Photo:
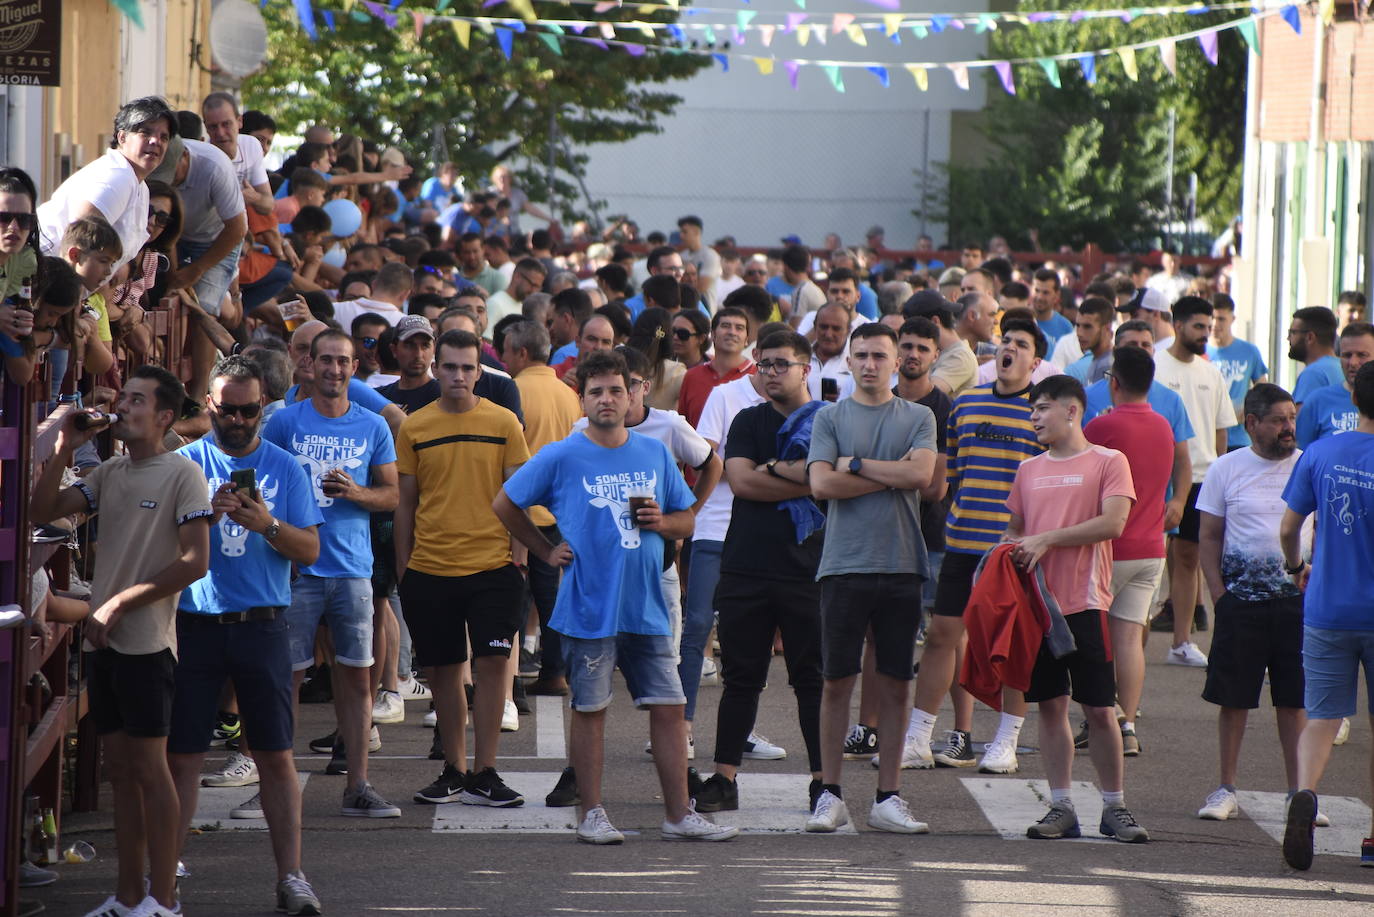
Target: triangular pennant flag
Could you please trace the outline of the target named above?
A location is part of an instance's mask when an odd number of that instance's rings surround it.
[[[1288,23],[1295,33],[1301,34],[1302,30],[1301,21],[1301,14],[1297,5],[1289,5],[1282,8],[1281,13],[1282,18]]]
[[[712,55],[722,68],[723,72],[729,73],[729,59],[727,55],[718,53]]]
[[[560,36],[565,34],[563,27],[555,23],[547,22],[543,24],[546,29],[556,35]]]
[[[1015,95],[1016,91],[1012,66],[1009,61],[998,61],[994,63],[994,67],[1001,81],[1003,87],[1006,92],[1011,95]]]
[[[443,13],[451,4],[453,0],[439,0],[436,6],[436,13]]]
[[[593,9],[594,13],[599,15],[616,8],[618,4],[609,0],[603,0],[603,2],[596,3]]]
[[[796,31],[800,25],[804,22],[807,17],[807,13],[788,13],[786,16],[786,24],[783,32],[788,33]]]
[[[587,43],[595,46],[603,50],[609,50],[609,45],[602,39],[598,37],[591,38],[582,39]]]
[[[952,18],[949,25],[956,30],[964,30],[966,27],[962,19]]]
[[[930,17],[930,24],[931,30],[937,33],[943,32],[945,28],[950,24],[951,17],[947,15],[934,15]]]
[[[298,19],[302,28],[313,42],[318,36],[310,0],[293,0]],[[117,0],[118,6],[138,27],[143,28],[137,0]]]
[[[765,47],[770,46],[775,33],[776,26],[769,24],[765,24],[758,27],[758,29],[762,42]]]
[[[356,9],[349,13],[351,19],[358,22],[369,23],[371,20],[367,13]]]
[[[822,25],[816,24],[812,24],[810,28],[813,36],[819,43],[823,45],[827,43],[827,34],[825,29]]]
[[[537,17],[533,8],[532,0],[509,0],[510,5],[521,17],[525,22],[530,23],[537,21]]]
[[[1240,22],[1237,26],[1237,30],[1251,51],[1258,56],[1260,55],[1260,48],[1255,21],[1251,19],[1247,19]]]
[[[1319,0],[1318,5],[1318,13],[1322,19],[1324,24],[1329,26],[1333,20],[1335,11],[1335,0]]]
[[[512,53],[514,32],[506,28],[495,28],[495,34],[499,45],[503,54],[508,61],[512,57]]]
[[[556,35],[545,32],[537,32],[536,35],[554,54],[561,56],[563,53],[560,40]]]
[[[680,26],[674,23],[675,24],[668,24],[667,29],[670,35],[676,40],[680,42],[686,42],[687,40],[685,32]]]
[[[414,31],[416,42],[420,41],[422,36],[424,27],[426,22],[425,14],[417,10],[411,10],[413,21]]]
[[[1137,81],[1139,76],[1135,49],[1131,47],[1123,47],[1116,50],[1119,56],[1125,73],[1130,80]]]
[[[774,58],[755,57],[753,59],[760,75],[771,75],[774,68]]]
[[[643,44],[627,42],[622,46],[627,53],[633,57],[642,57],[647,50]]]
[[[962,90],[968,91],[969,87],[969,82],[967,66],[961,63],[954,63],[946,65],[951,72],[957,86]]]
[[[491,20],[487,19],[476,19],[474,21],[478,29],[486,35],[492,35],[494,31],[494,26]]]
[[[636,21],[630,24],[639,30],[646,38],[653,39],[657,36],[655,30],[650,24],[640,21]]]
[[[717,37],[713,27],[709,25],[705,25],[703,28],[703,37],[706,42],[712,45],[716,43]]]
[[[795,61],[784,61],[784,68],[788,75],[789,81],[792,89],[796,90],[798,86],[799,64]]]
[[[1198,35],[1197,39],[1209,63],[1215,66],[1218,62],[1218,36],[1216,31],[1209,31]]]
[[[757,11],[751,10],[745,11],[737,11],[736,18],[737,28],[742,31],[747,29],[750,23],[757,15]]]
[[[527,31],[527,27],[523,21],[507,20],[506,23],[514,32],[521,34],[525,33]]]
[[[868,72],[875,74],[883,88],[888,88],[890,85],[890,77],[887,68],[883,66],[869,66],[865,68]]]
[[[831,64],[826,64],[823,68],[830,80],[834,89],[840,93],[845,93],[845,87],[840,70],[839,66]]]
[[[997,29],[997,21],[995,13],[985,13],[978,14],[978,21],[976,31],[982,33],[991,30]]]
[[[607,21],[602,21],[598,23],[599,30],[603,38],[609,40],[613,40],[616,36],[615,30],[613,24]]]
[[[892,37],[897,36],[904,17],[902,13],[890,13],[883,16],[884,27],[886,37]]]
[[[1171,38],[1160,41],[1159,48],[1162,63],[1171,75],[1176,76],[1176,46],[1174,40]]]
[[[918,64],[906,64],[905,67],[912,75],[918,89],[923,92],[928,91],[929,85],[928,74],[928,70],[925,66]]]
[[[846,33],[849,39],[854,43],[861,46],[867,46],[866,37],[864,33],[864,29],[858,24],[851,24],[846,29]]]
[[[910,26],[912,33],[919,39],[925,39],[929,34],[929,29],[923,24],[917,23]]]
[[[846,29],[849,24],[853,23],[856,18],[855,14],[846,12],[835,13],[832,19],[831,30],[832,34],[838,34]]]
[[[582,35],[585,31],[587,27],[586,24],[570,24],[569,26],[576,35]]]
[[[868,0],[869,3],[882,8],[890,10],[896,10],[900,8],[900,0]]]
[[[404,0],[389,0],[388,4],[388,8],[393,11],[397,9],[401,4]]]
[[[812,31],[810,27],[805,27],[798,30],[796,34],[796,38],[800,46],[805,46],[808,44]]]
[[[795,0],[797,6],[801,9],[806,9],[806,0]]]
[[[1092,54],[1084,54],[1077,57],[1085,81],[1090,85],[1095,85],[1097,80],[1096,69],[1096,57]]]
[[[356,2],[356,0],[343,0],[343,4],[345,12],[351,13]]]
[[[1084,10],[1077,10],[1070,17],[1070,23],[1077,23],[1086,18],[1087,14]]]
[[[1062,88],[1060,74],[1058,64],[1056,60],[1052,58],[1043,58],[1038,60],[1039,64],[1044,71],[1048,81],[1054,88],[1058,89]]]
[[[334,14],[332,11],[325,10],[321,11],[321,15],[327,27],[331,31],[336,31],[336,24]]]

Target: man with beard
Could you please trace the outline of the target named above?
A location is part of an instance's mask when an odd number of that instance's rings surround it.
[[[1293,315],[1287,335],[1289,344],[1289,359],[1303,363],[1305,367],[1300,373],[1293,390],[1294,403],[1300,408],[1308,396],[1323,387],[1341,384],[1345,379],[1335,353],[1337,318],[1330,309],[1318,305],[1297,310]]]
[[[1340,337],[1340,360],[1345,375],[1342,384],[1323,387],[1312,392],[1299,411],[1296,432],[1299,448],[1306,448],[1316,440],[1355,429],[1359,423],[1359,413],[1351,398],[1354,378],[1364,364],[1374,359],[1374,325],[1364,322],[1352,322],[1342,329]]]
[[[207,406],[214,433],[177,451],[203,469],[209,483],[212,517],[209,573],[182,593],[177,620],[179,653],[167,755],[180,801],[183,845],[197,804],[198,786],[224,678],[232,678],[243,723],[242,752],[251,749],[261,789],[251,800],[233,811],[267,819],[277,866],[277,906],[290,914],[319,914],[320,904],[300,868],[301,795],[293,758],[292,669],[285,612],[291,601],[291,564],[313,565],[319,554],[318,525],[323,521],[307,476],[291,454],[260,437],[261,411],[265,400],[261,370],[243,356],[231,356],[214,369]],[[241,486],[233,479],[245,471],[252,473],[253,487]]]
[[[1168,664],[1205,667],[1208,659],[1190,639],[1198,595],[1199,519],[1196,507],[1197,496],[1206,473],[1218,456],[1226,452],[1227,430],[1236,423],[1228,387],[1217,368],[1205,359],[1207,344],[1211,336],[1213,307],[1208,300],[1194,296],[1184,296],[1175,303],[1172,311],[1175,336],[1167,350],[1156,353],[1156,381],[1180,395],[1196,435],[1188,441],[1192,463],[1192,484],[1172,547],[1170,559],[1170,595],[1173,612],[1173,645],[1166,658]]]
[[[1288,393],[1274,384],[1260,383],[1245,398],[1245,424],[1251,447],[1220,456],[1206,474],[1196,505],[1201,518],[1201,567],[1215,607],[1215,627],[1203,699],[1220,707],[1218,725],[1220,751],[1219,784],[1197,814],[1202,819],[1226,820],[1237,813],[1237,768],[1249,710],[1256,709],[1266,680],[1275,710],[1289,794],[1297,790],[1297,742],[1305,721],[1303,654],[1303,596],[1283,570],[1283,554],[1277,533],[1286,508],[1282,495],[1300,455],[1295,436],[1296,409]]]

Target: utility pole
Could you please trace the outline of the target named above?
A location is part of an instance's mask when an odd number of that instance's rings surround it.
[[[1167,145],[1167,170],[1165,178],[1165,247],[1172,247],[1173,188],[1175,162],[1175,144],[1176,110],[1171,107],[1168,114]]]

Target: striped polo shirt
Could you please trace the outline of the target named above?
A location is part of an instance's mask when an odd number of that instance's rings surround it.
[[[954,493],[946,530],[946,550],[963,553],[982,554],[1000,541],[1010,519],[1006,503],[1017,469],[1023,460],[1044,452],[1032,429],[1029,387],[1005,396],[998,394],[994,382],[970,389],[955,400],[947,425],[948,481]]]

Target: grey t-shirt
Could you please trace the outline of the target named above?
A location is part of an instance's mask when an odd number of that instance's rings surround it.
[[[233,164],[221,150],[211,144],[194,140],[185,140],[184,145],[191,158],[186,179],[177,189],[181,196],[185,218],[181,237],[181,241],[204,244],[213,243],[222,231],[226,222],[245,211],[243,195]]]
[[[929,575],[928,561],[920,527],[920,498],[917,491],[886,489],[854,498],[827,501],[824,550],[816,578],[854,573]],[[820,460],[832,464],[843,455],[887,461],[899,460],[914,448],[936,452],[936,420],[930,408],[894,397],[881,406],[868,406],[850,398],[823,407],[815,416],[807,466]]]

